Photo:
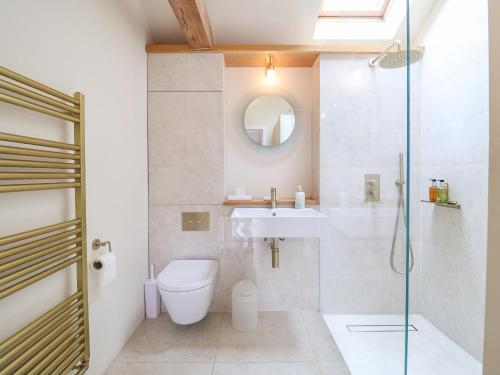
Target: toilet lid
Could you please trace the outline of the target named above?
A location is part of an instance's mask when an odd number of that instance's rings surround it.
[[[178,292],[182,292],[191,291],[205,287],[215,280],[218,269],[218,262],[215,260],[173,260],[164,268],[158,276],[158,284],[159,288],[165,291]]]

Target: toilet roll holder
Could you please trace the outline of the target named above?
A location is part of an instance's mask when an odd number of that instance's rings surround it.
[[[107,246],[110,253],[112,253],[111,241],[102,241],[99,239],[94,239],[92,242],[92,249],[97,251],[98,250],[102,247]],[[96,270],[101,270],[104,266],[100,260],[94,260],[92,263],[92,267]]]
[[[92,242],[92,247],[94,250],[98,250],[101,247],[108,246],[109,250],[109,252],[112,252],[111,243],[110,241],[102,241],[99,239],[94,239]]]

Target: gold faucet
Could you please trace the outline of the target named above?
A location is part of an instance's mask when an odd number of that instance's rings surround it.
[[[271,208],[274,209],[276,208],[277,199],[276,196],[276,187],[272,187],[271,190]]]
[[[278,243],[279,239],[277,238],[273,238],[271,243],[270,245],[272,256],[272,268],[279,268],[279,250]],[[277,191],[276,187],[272,187],[271,190],[271,209],[275,209],[277,205]],[[273,216],[277,215],[273,212]]]
[[[279,238],[273,238],[271,243],[270,246],[272,257],[272,268],[279,268],[279,249],[278,244]]]

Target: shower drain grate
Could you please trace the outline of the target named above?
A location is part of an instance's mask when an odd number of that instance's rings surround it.
[[[355,333],[360,332],[405,332],[405,325],[346,325],[347,329],[351,332]],[[408,331],[413,332],[419,330],[413,325],[408,325]]]

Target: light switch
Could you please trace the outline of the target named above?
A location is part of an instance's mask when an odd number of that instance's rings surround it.
[[[210,219],[209,212],[182,212],[182,231],[209,231]]]

